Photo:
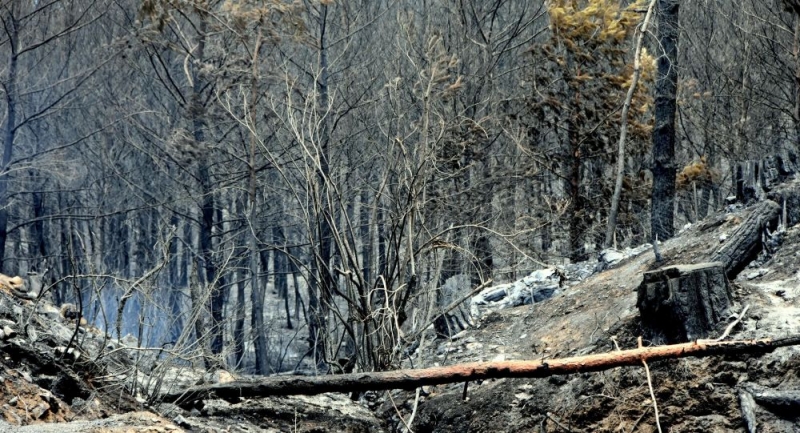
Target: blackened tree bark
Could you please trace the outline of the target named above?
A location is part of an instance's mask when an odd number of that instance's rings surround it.
[[[330,268],[331,260],[333,256],[332,227],[333,218],[329,187],[330,165],[330,128],[327,110],[329,105],[328,68],[326,33],[328,22],[328,6],[321,3],[317,18],[319,29],[319,76],[316,83],[318,95],[318,106],[320,122],[320,158],[317,179],[319,188],[317,222],[317,236],[319,244],[318,250],[314,254],[316,276],[309,285],[309,353],[313,355],[317,365],[324,365],[326,360],[327,314],[335,282]]]
[[[224,301],[224,294],[217,277],[217,270],[213,256],[212,234],[215,221],[216,207],[208,159],[202,157],[197,159],[197,169],[196,176],[200,185],[201,195],[201,201],[200,205],[201,215],[199,238],[202,273],[205,281],[211,291],[209,307],[212,321],[211,328],[202,332],[208,331],[211,339],[210,345],[212,354],[221,354],[223,347],[222,324]],[[192,81],[190,91],[188,109],[188,116],[191,123],[192,133],[196,147],[201,150],[206,142],[205,133],[207,123],[206,118],[207,114],[203,94],[207,84],[203,73],[199,70],[205,59],[208,17],[206,12],[199,10],[195,10],[199,17],[199,22],[197,26],[197,48],[194,54],[196,59],[196,67],[192,72]],[[205,359],[206,367],[210,368],[213,363],[210,359]]]
[[[794,22],[793,46],[794,70],[794,102],[793,113],[795,128],[795,150],[800,152],[800,12],[795,11]]]
[[[272,228],[272,232],[273,242],[276,247],[274,254],[274,284],[279,296],[283,299],[286,318],[286,323],[287,329],[294,329],[291,318],[289,298],[288,281],[288,262],[286,250],[286,238],[284,229],[281,224],[275,224]]]
[[[267,374],[268,366],[266,332],[264,320],[264,304],[265,288],[259,280],[259,248],[256,229],[258,202],[258,193],[256,158],[257,141],[256,130],[258,87],[259,80],[258,69],[258,57],[261,46],[261,33],[259,32],[256,37],[253,52],[252,65],[251,99],[249,112],[251,127],[249,154],[249,184],[248,205],[250,230],[248,230],[248,245],[250,260],[249,266],[252,301],[252,327],[254,335],[254,342],[256,374]]]
[[[659,47],[664,51],[658,56],[657,65],[655,106],[655,125],[653,131],[653,179],[651,221],[652,235],[661,240],[670,239],[674,234],[674,200],[676,187],[675,148],[675,129],[677,78],[677,63],[679,0],[658,0],[657,5]]]
[[[571,113],[569,122],[568,120],[567,133],[571,156],[569,167],[568,181],[569,195],[571,200],[569,210],[570,219],[569,234],[569,255],[572,262],[579,262],[587,259],[583,242],[583,236],[586,230],[584,201],[581,192],[581,182],[582,154],[579,141],[576,130],[577,128],[575,116]]]
[[[244,359],[245,351],[245,334],[246,298],[246,280],[240,277],[236,284],[237,292],[237,297],[236,312],[232,336],[234,363],[235,368],[241,368]]]
[[[15,8],[12,6],[7,17],[3,17],[4,25],[11,49],[9,57],[7,78],[3,84],[7,108],[6,121],[4,127],[2,161],[0,165],[0,272],[5,256],[5,247],[7,236],[8,214],[8,196],[9,168],[17,129],[16,112],[18,101],[17,89],[19,46],[18,20],[15,15]]]

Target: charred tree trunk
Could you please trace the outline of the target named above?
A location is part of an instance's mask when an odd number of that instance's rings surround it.
[[[795,80],[794,87],[794,107],[793,112],[795,131],[795,146],[794,151],[800,153],[800,11],[795,11],[794,22],[793,48]]]
[[[460,265],[463,260],[461,250],[456,248],[451,248],[446,250],[437,284],[435,301],[438,308],[443,308],[449,301],[450,293],[445,293],[447,280],[461,273],[462,269]],[[434,328],[437,335],[443,336],[448,338],[463,329],[452,323],[448,314],[440,314],[434,321]],[[454,229],[454,244],[458,245],[462,236],[462,229]]]
[[[258,202],[258,191],[256,161],[257,138],[254,128],[250,136],[249,157],[248,226],[248,243],[249,271],[252,299],[252,330],[254,335],[255,367],[256,374],[268,374],[268,355],[267,351],[266,326],[264,319],[265,285],[266,281],[262,283],[259,277],[260,253],[256,229]],[[259,33],[256,38],[252,61],[252,72],[250,114],[250,124],[255,128],[257,116],[258,74],[258,57],[261,44],[261,34]],[[267,271],[267,263],[264,263],[264,270]]]
[[[216,209],[210,171],[208,161],[204,158],[198,158],[197,175],[200,185],[201,197],[200,252],[205,282],[211,292],[209,309],[211,314],[211,326],[209,330],[211,354],[220,354],[223,348],[222,321],[224,302],[224,294],[217,277],[217,271],[213,258],[212,236]],[[191,89],[190,102],[188,107],[194,141],[198,149],[202,149],[205,143],[206,113],[202,95],[205,85],[202,72],[195,70],[193,74],[193,85]],[[205,53],[207,18],[203,12],[198,12],[201,16],[198,28],[198,41],[196,50],[197,64],[203,64]],[[205,359],[206,368],[211,368],[215,362],[209,359]]]
[[[233,326],[233,355],[235,368],[241,368],[243,362],[245,350],[245,329],[247,302],[246,301],[246,289],[247,281],[243,273],[236,278],[237,299],[235,311],[235,318]],[[245,253],[242,248],[238,248],[237,256],[244,257]],[[240,259],[239,268],[245,268],[244,259]]]
[[[284,301],[284,306],[286,317],[286,323],[287,329],[293,329],[290,310],[288,280],[289,268],[287,262],[287,256],[285,250],[286,239],[284,229],[280,224],[275,224],[272,229],[273,244],[278,248],[274,250],[273,271],[275,288],[278,294]]]
[[[329,91],[328,82],[329,76],[326,40],[328,5],[321,5],[318,19],[319,29],[319,64],[320,72],[316,84],[318,92],[317,108],[320,118],[320,159],[317,174],[318,190],[316,220],[316,227],[318,247],[312,246],[312,258],[316,275],[311,280],[309,286],[309,354],[312,354],[317,365],[322,366],[326,363],[327,349],[327,317],[335,282],[330,266],[333,255],[333,227],[334,217],[329,193],[330,171],[330,146],[331,142],[329,118],[328,119]]]
[[[31,239],[34,244],[34,251],[35,255],[30,269],[36,272],[43,272],[48,268],[47,264],[48,256],[47,243],[45,239],[44,214],[45,214],[44,195],[41,191],[32,191],[33,222],[31,225]],[[30,175],[32,181],[36,178],[32,171]]]
[[[569,166],[568,185],[571,202],[569,208],[570,221],[569,234],[569,257],[573,263],[583,261],[587,259],[585,251],[583,235],[585,234],[585,207],[581,191],[582,153],[577,128],[577,114],[571,113],[568,128],[568,139],[570,148],[571,158]]]
[[[19,47],[18,28],[19,23],[12,12],[9,17],[5,19],[4,26],[6,30],[11,50],[8,65],[8,76],[4,86],[7,111],[4,129],[2,157],[2,164],[0,164],[0,273],[3,269],[7,238],[8,217],[9,177],[9,169],[17,128],[16,114],[18,101],[17,87],[18,71],[18,51]]]
[[[361,192],[360,196],[359,235],[361,240],[362,270],[363,278],[366,285],[371,285],[374,278],[373,272],[376,270],[373,263],[373,255],[374,249],[372,224],[374,220],[374,208],[372,203],[370,203],[370,192],[366,189]]]
[[[675,130],[677,79],[678,18],[679,14],[679,0],[657,0],[659,46],[665,51],[658,57],[657,66],[655,108],[655,125],[653,129],[653,179],[651,221],[652,235],[662,241],[674,237],[674,205],[676,186],[675,149]]]

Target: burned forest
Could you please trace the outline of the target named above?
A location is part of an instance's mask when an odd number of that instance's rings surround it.
[[[800,432],[800,6],[789,0],[623,0],[0,0],[0,383],[0,432],[642,432]]]

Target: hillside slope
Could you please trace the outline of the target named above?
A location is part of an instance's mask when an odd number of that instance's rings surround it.
[[[540,380],[504,379],[469,385],[467,402],[462,400],[463,385],[433,388],[418,409],[416,432],[552,431],[593,432],[656,432],[653,409],[644,368],[618,368],[609,371]],[[441,364],[498,359],[532,359],[561,357],[614,350],[614,339],[623,348],[636,348],[636,338],[641,335],[635,290],[642,280],[642,272],[657,267],[652,250],[625,260],[610,269],[592,276],[544,302],[491,312],[484,317],[478,329],[460,334],[455,341],[442,341],[426,360]],[[654,362],[650,367],[663,431],[700,432],[745,431],[739,404],[739,391],[746,387],[785,390],[800,390],[800,349],[792,347],[759,357],[736,356]],[[770,238],[776,249],[771,255],[763,253],[732,282],[737,313],[748,304],[751,310],[734,330],[730,338],[777,337],[800,334],[800,225],[795,225]],[[657,265],[701,263],[710,259],[753,207],[720,215],[695,225],[661,246],[665,262]],[[786,413],[759,406],[756,413],[760,432],[799,431],[798,411]],[[720,323],[720,335],[727,324]]]

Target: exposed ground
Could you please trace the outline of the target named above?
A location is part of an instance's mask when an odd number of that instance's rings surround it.
[[[470,383],[464,400],[464,384],[425,388],[416,392],[366,393],[359,403],[337,394],[309,397],[289,397],[231,402],[210,400],[189,411],[171,405],[147,406],[142,399],[127,394],[121,384],[145,378],[147,372],[133,369],[136,353],[94,329],[63,319],[54,308],[0,290],[0,380],[4,383],[0,391],[0,432],[160,432],[183,431],[212,432],[358,432],[403,431],[400,417],[408,421],[414,412],[413,432],[656,432],[653,404],[644,368],[632,367],[539,380],[507,379]],[[415,366],[446,365],[470,361],[553,358],[615,350],[615,342],[622,348],[634,348],[640,332],[635,293],[644,272],[656,267],[653,251],[649,249],[583,281],[560,290],[555,297],[539,303],[489,312],[478,320],[479,327],[462,332],[450,340],[436,340],[421,347],[413,357]],[[650,367],[662,428],[674,432],[745,432],[739,400],[740,390],[751,387],[779,390],[800,390],[800,348],[785,348],[760,357],[748,355],[654,362]],[[732,313],[751,307],[730,338],[777,337],[800,334],[800,224],[767,238],[771,245],[769,254],[762,254],[731,283],[736,301]],[[737,208],[695,225],[661,246],[666,265],[699,263],[708,260],[745,218],[750,209]],[[757,406],[758,432],[800,432],[800,409],[792,407],[786,410]],[[189,369],[175,370],[163,386],[186,387],[200,380],[222,381],[222,372],[205,378]],[[64,346],[77,347],[81,352],[64,354]]]
[[[25,299],[12,291],[0,289],[0,397],[0,433],[22,432],[85,433],[163,433],[177,431],[210,432],[311,432],[320,433],[329,432],[376,433],[383,430],[382,424],[372,412],[343,395],[300,396],[230,402],[213,400],[189,411],[172,405],[149,406],[145,400],[126,391],[134,379],[141,386],[184,387],[200,382],[217,382],[229,379],[231,375],[221,370],[213,374],[204,374],[187,366],[164,369],[151,352],[134,349],[135,341],[128,345],[109,338],[96,328],[65,319],[57,309],[43,301]],[[165,383],[158,384],[159,377],[167,378]]]
[[[595,432],[656,432],[653,406],[644,368],[618,368],[609,371],[540,380],[508,379],[469,384],[467,401],[463,401],[463,385],[445,386],[428,390],[431,394],[423,398],[418,410],[416,432],[550,431]],[[654,252],[648,251],[589,278],[544,302],[490,313],[483,318],[478,329],[461,333],[456,340],[440,342],[428,359],[443,365],[460,362],[499,359],[536,359],[613,351],[615,338],[621,348],[633,348],[640,333],[635,291],[642,279],[642,273],[655,267]],[[739,389],[754,384],[780,390],[800,390],[800,349],[792,347],[759,357],[749,355],[654,362],[650,367],[663,431],[698,432],[730,432],[745,431],[738,399]],[[735,300],[734,312],[739,312],[746,304],[751,307],[744,320],[734,330],[730,338],[777,337],[800,334],[800,224],[786,229],[774,254],[761,256],[732,282]],[[743,209],[716,217],[691,227],[678,237],[663,244],[661,250],[666,262],[660,265],[701,263],[708,260],[732,231],[741,223],[749,209]],[[800,431],[800,410],[777,413],[760,406],[757,411],[760,432],[783,432]]]

